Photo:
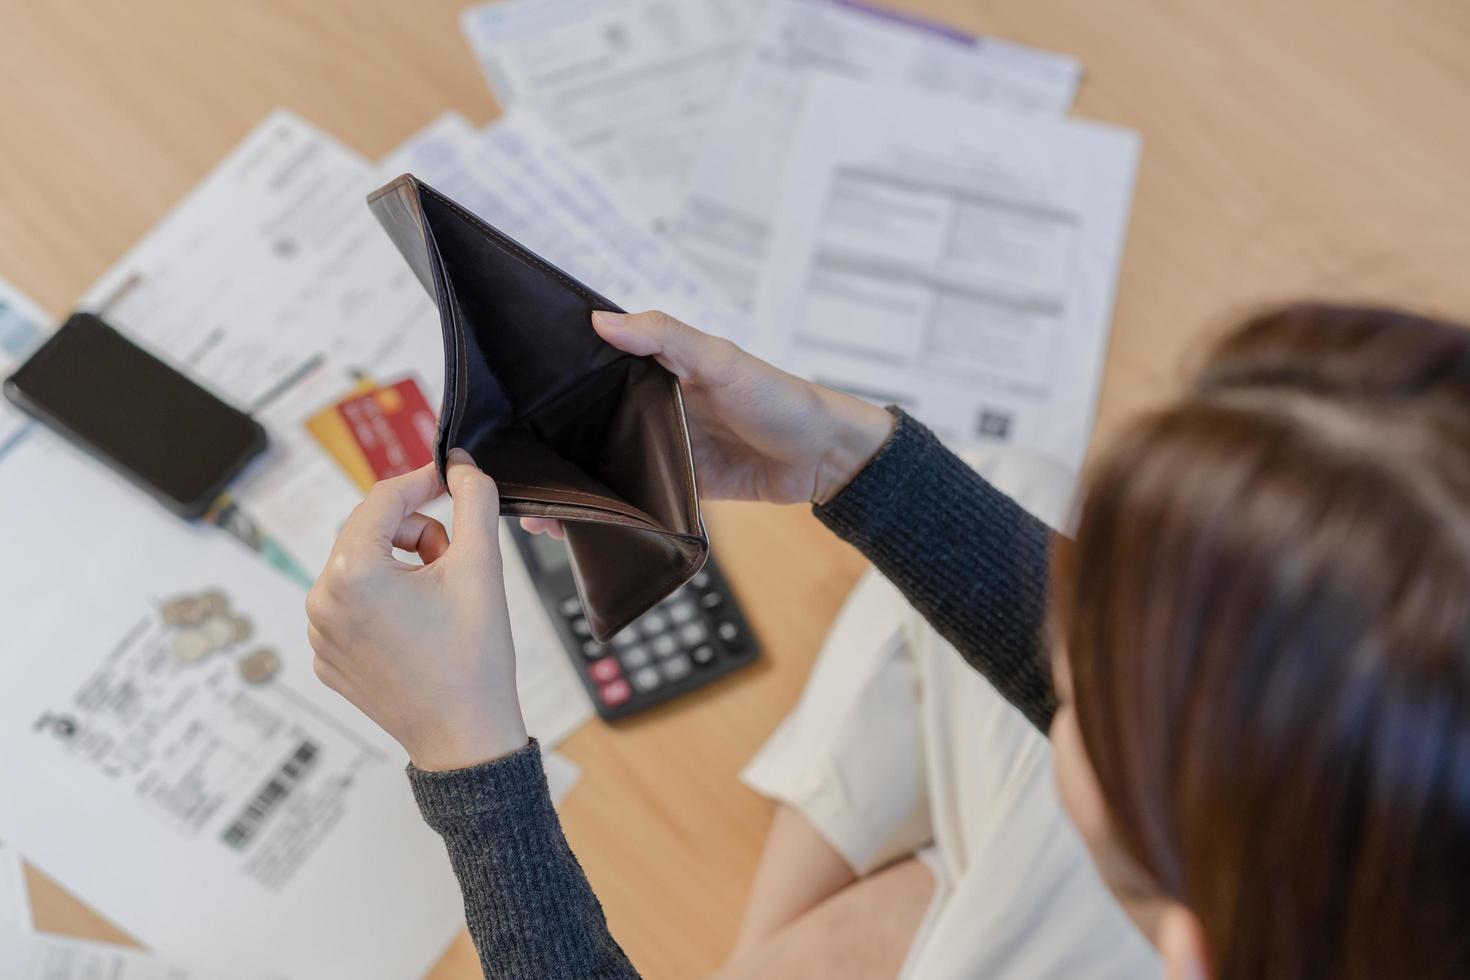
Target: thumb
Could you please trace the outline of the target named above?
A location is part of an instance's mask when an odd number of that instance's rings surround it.
[[[654,311],[632,314],[599,311],[592,314],[593,328],[609,343],[623,351],[642,356],[653,356],[666,368],[679,378],[705,384],[721,384],[742,352],[729,342],[698,330],[662,312]]]
[[[498,489],[493,479],[484,473],[465,450],[457,448],[448,453],[447,482],[453,503],[453,522],[454,536],[450,549],[485,554],[498,554],[500,509]]]

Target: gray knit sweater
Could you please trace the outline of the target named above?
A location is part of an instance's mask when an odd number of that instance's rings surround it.
[[[949,452],[927,430],[898,411],[894,434],[846,489],[814,512],[829,528],[860,549],[946,639],[1036,725],[1045,729],[1055,708],[1048,671],[1037,650],[1045,602],[1048,530]],[[487,978],[514,980],[537,978],[636,978],[638,974],[607,929],[602,909],[563,834],[549,796],[538,748],[534,743],[509,756],[467,769],[435,773],[409,768],[411,786],[426,822],[443,837],[465,901],[467,923]]]

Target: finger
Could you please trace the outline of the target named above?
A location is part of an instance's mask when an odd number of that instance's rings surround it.
[[[556,519],[531,517],[521,518],[521,527],[527,532],[533,534],[545,534],[557,540],[565,540],[565,531],[560,521]]]
[[[733,365],[744,353],[731,343],[698,330],[662,312],[653,311],[635,314],[625,314],[599,311],[592,314],[594,329],[609,343],[623,351],[642,356],[654,356],[665,367],[679,378],[705,384],[721,384],[728,375]]]
[[[307,627],[307,634],[309,643],[313,651],[319,656],[323,656],[330,651],[330,646],[326,638],[315,625],[309,623]]]
[[[486,555],[498,555],[499,516],[500,512],[498,490],[493,480],[481,470],[468,453],[460,448],[450,452],[448,470],[448,483],[453,502],[454,548]]]
[[[376,484],[364,500],[350,515],[339,537],[339,543],[369,543],[387,553],[391,549],[395,535],[406,518],[445,492],[434,465],[429,464],[417,470]]]
[[[395,532],[392,541],[393,547],[418,554],[425,565],[431,564],[444,554],[449,545],[448,533],[442,523],[421,513],[408,515]]]

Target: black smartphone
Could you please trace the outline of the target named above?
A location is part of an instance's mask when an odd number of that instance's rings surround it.
[[[95,315],[78,312],[59,329],[3,384],[6,396],[20,408],[110,465],[184,519],[201,517],[237,473],[268,445],[265,430],[247,414],[233,407],[132,342]]]

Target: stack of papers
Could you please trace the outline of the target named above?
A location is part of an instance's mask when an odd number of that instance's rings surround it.
[[[1000,442],[1044,454],[1075,477],[1085,456],[1095,412],[1138,152],[1135,133],[1065,118],[1082,78],[1082,66],[1069,56],[958,30],[853,0],[499,0],[466,11],[462,27],[496,95],[526,129],[533,115],[543,131],[539,144],[583,165],[683,259],[693,263],[732,313],[690,317],[667,292],[646,303],[630,289],[626,306],[665,308],[796,373],[878,402],[899,404],[957,449]],[[478,179],[502,190],[497,168],[483,164]]]
[[[1063,483],[1074,479],[1088,448],[1139,149],[1134,133],[1066,118],[1083,73],[1075,59],[842,0],[502,0],[466,10],[462,26],[506,115],[483,129],[452,113],[431,121],[382,161],[370,161],[288,111],[274,112],[78,302],[266,425],[272,448],[231,487],[232,504],[277,547],[295,583],[214,528],[184,526],[103,466],[0,403],[0,548],[28,559],[0,572],[0,594],[27,597],[0,637],[0,757],[8,759],[0,811],[0,938],[0,973],[21,977],[409,977],[426,971],[462,924],[459,896],[440,845],[415,812],[397,745],[314,679],[298,581],[316,574],[361,490],[308,432],[306,422],[366,383],[411,378],[435,405],[444,365],[436,309],[363,204],[368,191],[409,171],[627,309],[660,308],[819,382],[909,409],[957,449],[1003,442],[1049,457]],[[509,539],[503,543],[520,697],[558,799],[577,781],[577,767],[549,750],[594,713]],[[154,950],[156,955],[32,934],[17,851]],[[47,317],[0,281],[0,372],[14,365],[45,336]],[[205,601],[230,608],[238,635],[207,651],[180,635],[175,609]],[[448,502],[430,508],[448,524]]]

